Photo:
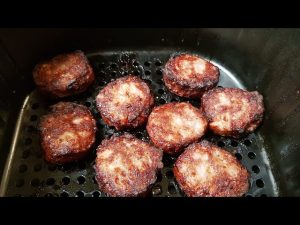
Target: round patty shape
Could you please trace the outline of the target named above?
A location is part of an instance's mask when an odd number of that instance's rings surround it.
[[[216,88],[204,93],[204,94],[201,100],[202,102],[202,108],[209,122],[209,128],[215,133],[224,136],[230,136],[235,138],[239,138],[245,134],[252,132],[256,129],[261,122],[263,118],[264,109],[263,102],[263,96],[258,93],[257,91],[251,92],[236,88]]]
[[[41,134],[41,145],[44,152],[45,160],[51,163],[58,164],[68,163],[69,162],[78,160],[84,157],[89,152],[91,147],[95,140],[96,123],[92,115],[86,106],[81,105],[69,102],[59,102],[51,107],[52,112],[42,117],[39,126]]]
[[[211,63],[205,60],[198,56],[194,55],[185,54],[181,54],[172,58],[167,62],[163,71],[163,79],[165,84],[171,92],[179,96],[184,97],[189,97],[194,98],[201,97],[204,91],[208,90],[216,86],[219,80],[219,69]]]
[[[96,98],[97,107],[99,111],[104,122],[110,126],[114,126],[117,130],[121,130],[127,128],[135,128],[142,125],[146,123],[147,119],[152,108],[154,104],[154,99],[147,84],[142,80],[136,76],[129,75],[118,79],[108,84],[101,90]]]
[[[149,144],[138,139],[127,133],[121,136],[113,136],[109,139],[103,140],[97,151],[96,164],[95,162],[96,177],[100,190],[113,197],[120,196],[118,197],[136,196],[147,191],[148,187],[156,181],[156,173],[158,169],[163,167],[162,158],[162,151]]]
[[[33,77],[36,84],[39,90],[46,95],[53,98],[65,97],[80,93],[85,91],[93,82],[95,78],[92,68],[89,63],[86,57],[82,51],[77,50],[71,53],[58,55],[51,59],[40,63],[36,65],[33,71]]]
[[[185,102],[179,103],[168,103],[154,108],[149,117],[146,129],[149,135],[151,140],[155,146],[162,149],[167,153],[171,154],[175,154],[181,150],[184,147],[191,143],[199,140],[204,134],[206,130],[207,125],[207,121],[205,117],[200,110],[193,106],[189,103]]]
[[[249,187],[249,174],[247,171],[232,154],[207,141],[201,141],[203,142],[193,144],[187,147],[185,151],[178,157],[173,169],[174,175],[181,189],[190,197],[236,197],[241,196],[247,192]]]

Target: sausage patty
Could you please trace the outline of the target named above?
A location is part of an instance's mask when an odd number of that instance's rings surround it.
[[[116,197],[117,196],[136,196],[147,191],[147,188],[156,181],[156,173],[158,169],[163,167],[162,158],[162,151],[154,147],[147,143],[140,140],[129,134],[125,134],[119,137],[113,136],[109,139],[103,140],[97,151],[97,155],[95,165],[96,177],[100,190],[106,193],[110,196]]]
[[[110,126],[114,126],[117,130],[121,130],[125,128],[134,128],[142,125],[146,122],[150,112],[154,104],[154,99],[147,84],[142,80],[136,76],[129,75],[118,79],[112,82],[107,85],[101,90],[96,98],[97,107],[105,123]]]
[[[205,117],[200,110],[193,106],[189,103],[185,102],[179,103],[170,103],[159,106],[154,108],[149,117],[146,129],[149,135],[151,140],[155,146],[161,148],[166,152],[170,154],[174,154],[180,151],[182,148],[191,143],[199,140],[204,134],[206,130],[207,125],[207,121]]]
[[[39,90],[46,95],[56,98],[61,97],[65,97],[80,93],[85,91],[88,87],[94,80],[94,74],[92,68],[89,63],[86,57],[82,51],[77,50],[71,53],[58,55],[51,59],[40,63],[36,65],[33,71],[33,77],[36,84]]]
[[[41,137],[41,145],[44,152],[45,160],[51,163],[61,164],[81,159],[88,153],[95,140],[96,123],[92,115],[86,106],[81,105],[69,102],[59,102],[51,107],[52,111],[48,114],[42,117],[39,126]]]
[[[188,197],[234,197],[241,196],[247,192],[249,187],[249,174],[246,169],[242,166],[232,154],[207,141],[201,141],[203,142],[193,144],[187,147],[185,151],[178,157],[173,169],[174,175],[181,189],[185,192]]]
[[[165,84],[171,92],[182,97],[190,97],[192,98],[201,97],[204,91],[208,90],[216,86],[219,80],[219,69],[211,63],[205,60],[198,56],[194,55],[184,54],[172,58],[167,62],[163,71],[163,79]]]
[[[209,128],[215,133],[224,136],[229,136],[233,137],[238,138],[245,134],[252,132],[256,129],[261,122],[263,118],[264,109],[263,102],[263,96],[256,91],[250,92],[236,88],[216,88],[205,93],[202,98],[202,107],[205,114],[208,119],[209,123]]]

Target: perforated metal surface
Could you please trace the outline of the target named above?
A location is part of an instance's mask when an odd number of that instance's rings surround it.
[[[104,124],[96,108],[95,97],[101,88],[114,79],[127,74],[134,74],[139,76],[149,84],[155,96],[156,105],[162,104],[173,101],[188,101],[188,99],[181,98],[169,92],[163,84],[161,68],[173,52],[165,50],[152,52],[138,51],[133,53],[115,52],[105,52],[88,55],[94,69],[96,80],[92,87],[83,94],[62,100],[67,101],[73,101],[84,104],[89,107],[97,121],[97,127],[96,142],[90,154],[82,161],[61,166],[51,165],[44,161],[39,142],[39,137],[37,127],[39,118],[47,112],[50,105],[58,102],[48,100],[39,95],[37,91],[33,91],[24,102],[24,106],[19,118],[19,124],[16,130],[15,141],[12,146],[11,153],[2,182],[1,195],[10,196],[60,196],[64,197],[73,196],[81,197],[85,196],[102,197],[107,196],[99,190],[94,178],[95,173],[93,167],[95,156],[95,149],[103,139],[117,132]],[[263,141],[258,133],[254,133],[243,139],[233,139],[216,136],[208,132],[204,138],[213,142],[233,153],[246,167],[251,174],[250,189],[246,196],[277,196],[277,191],[269,165],[268,159],[263,147]],[[177,158],[163,155],[164,168],[159,173],[156,183],[151,188],[152,196],[184,196],[174,178],[171,167]],[[226,87],[243,87],[229,71],[219,65],[221,75],[219,85]],[[127,131],[144,140],[150,141],[144,126],[136,130]],[[191,100],[192,104],[199,107],[199,101]]]

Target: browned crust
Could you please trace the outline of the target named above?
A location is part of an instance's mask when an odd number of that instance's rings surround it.
[[[178,158],[173,169],[174,175],[181,189],[190,197],[237,197],[241,196],[247,192],[249,188],[249,174],[245,167],[230,153],[207,141],[202,141],[202,142],[193,144],[187,147],[183,153]],[[205,163],[211,170],[204,175],[208,176],[199,182],[199,180],[192,184],[189,180],[190,176],[196,176],[196,169]],[[201,154],[202,157],[208,157],[206,162],[194,158],[193,153]],[[227,170],[227,168],[231,168],[236,171],[236,175],[230,175]],[[184,172],[181,171],[182,166],[187,166],[188,170]]]
[[[121,130],[127,128],[135,128],[140,126],[146,123],[148,117],[154,104],[154,99],[149,87],[143,80],[136,76],[129,75],[118,79],[110,83],[103,88],[96,97],[97,107],[99,111],[104,122],[110,126],[114,126],[117,130]],[[128,96],[129,100],[129,103],[119,105],[113,109],[110,105],[114,98],[119,97],[114,95],[115,90],[118,90],[121,86],[127,83],[128,84],[132,83],[136,85],[140,91],[144,94],[143,98]]]
[[[182,150],[182,148],[194,142],[199,140],[204,134],[206,130],[207,126],[207,121],[205,117],[201,111],[193,106],[189,103],[185,102],[179,103],[170,103],[159,106],[154,108],[149,117],[146,129],[149,135],[151,140],[155,146],[162,149],[167,153],[171,154],[175,154]],[[186,137],[182,137],[178,131],[184,127],[178,127],[178,130],[172,127],[172,122],[168,114],[173,113],[184,120],[188,115],[184,114],[183,107],[186,107],[192,111],[201,122],[201,127],[204,131],[196,131],[199,133],[193,133],[193,135]],[[165,138],[169,135],[174,136],[174,140],[168,140]],[[189,129],[189,127],[186,128]]]
[[[255,130],[259,126],[263,119],[264,109],[263,96],[256,91],[250,92],[241,89],[235,88],[216,88],[211,90],[210,90],[204,94],[201,100],[201,105],[204,112],[209,122],[209,128],[215,133],[224,136],[229,136],[239,138]],[[223,113],[229,113],[231,122],[229,128],[225,129],[219,126],[216,126],[212,123],[218,120],[218,116]],[[232,99],[230,106],[224,106],[216,107],[219,101],[218,96],[219,93],[222,93]],[[241,112],[243,106],[247,108],[243,114],[239,117],[235,119],[239,112]],[[246,101],[246,105],[244,102],[241,101]]]
[[[59,102],[51,107],[52,111],[41,118],[39,126],[41,139],[41,146],[44,152],[45,161],[56,164],[61,164],[81,159],[88,153],[95,140],[96,126],[96,122],[87,107],[77,104],[69,102]],[[77,124],[72,123],[75,120],[79,121],[81,117],[81,122]]]
[[[171,92],[182,97],[189,97],[194,98],[201,97],[204,91],[208,90],[216,86],[219,80],[219,69],[211,63],[205,60],[198,56],[194,55],[185,54],[181,54],[172,58],[167,62],[163,71],[163,79],[166,85]],[[188,78],[182,76],[182,72],[184,69],[180,62],[184,60],[184,61],[188,61],[192,63],[199,59],[204,60],[205,64],[205,70],[201,73],[194,70],[193,68]]]
[[[51,59],[40,63],[36,65],[33,71],[33,77],[36,84],[39,90],[44,94],[50,97],[56,98],[61,97],[65,97],[84,92],[93,82],[95,78],[94,75],[93,70],[86,57],[82,51],[77,50],[71,53],[58,55]]]
[[[156,181],[156,174],[157,170],[163,167],[162,160],[162,151],[147,143],[142,141],[127,133],[121,136],[113,136],[109,139],[104,139],[97,149],[97,156],[95,165],[96,177],[100,190],[106,193],[110,196],[114,197],[118,196],[123,197],[136,196],[140,196],[144,193],[147,193],[148,187]],[[104,158],[103,153],[104,155],[106,150],[113,151],[109,156]],[[134,160],[141,162],[142,167],[137,167]],[[107,167],[116,166],[112,171]],[[126,143],[130,145],[130,147],[126,147]],[[117,160],[117,165],[113,164]],[[151,158],[151,162],[147,161]]]

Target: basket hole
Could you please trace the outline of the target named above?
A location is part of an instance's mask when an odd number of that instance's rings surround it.
[[[168,187],[168,192],[172,195],[176,194],[176,189],[174,185],[172,184],[171,183]]]
[[[151,62],[149,61],[147,61],[143,64],[147,67],[149,67],[151,64]]]
[[[218,141],[217,144],[219,147],[224,147],[225,145],[226,144],[222,141]]]
[[[115,69],[119,66],[115,63],[113,63],[109,66],[113,69]]]
[[[33,178],[35,179],[31,180],[31,186],[36,187],[38,187],[40,183],[40,180],[37,178]]]
[[[159,89],[158,92],[158,94],[162,94],[160,95],[164,94],[164,90],[163,89]]]
[[[83,184],[85,183],[85,177],[83,176],[79,176],[77,179],[78,184],[82,185]]]
[[[103,81],[99,81],[98,85],[99,83],[99,86],[104,86],[106,83]]]
[[[172,97],[171,102],[177,102],[178,100],[173,98]]]
[[[145,71],[145,75],[151,75],[151,71],[147,70]]]
[[[140,72],[138,70],[134,70],[133,74],[136,75],[140,75]]]
[[[247,198],[252,197],[254,197],[250,194],[248,194],[244,197],[249,197]]]
[[[123,71],[122,74],[123,75],[125,76],[128,75],[128,71]]]
[[[59,195],[62,197],[69,197],[69,194],[67,192],[63,192]]]
[[[163,99],[159,99],[159,104],[165,104],[167,102]]]
[[[236,147],[238,146],[238,142],[237,142],[233,140],[231,142],[231,146]]]
[[[53,178],[49,178],[46,180],[46,184],[49,186],[53,185],[55,183],[55,179]]]
[[[264,187],[264,183],[262,179],[258,179],[257,181],[256,179],[256,186],[260,188],[263,188]]]
[[[48,170],[51,171],[55,171],[57,167],[56,165],[52,164],[48,166]]]
[[[85,101],[85,106],[90,107],[91,105],[91,103],[87,101],[86,103]]]
[[[169,171],[168,172],[167,170],[166,175],[168,179],[173,179],[174,177],[173,171],[171,170]]]
[[[157,174],[157,178],[156,182],[161,182],[162,180],[162,175],[161,171],[158,171]]]
[[[100,197],[100,192],[98,191],[96,191],[92,193],[92,196],[95,197]]]
[[[115,77],[117,74],[117,72],[116,71],[112,71],[111,74],[111,76]]]
[[[33,115],[30,117],[30,121],[36,121],[38,117],[36,116],[38,115]]]
[[[135,66],[139,66],[139,62],[138,61],[134,61],[133,64]]]
[[[27,171],[27,166],[24,164],[23,164],[19,166],[19,172],[21,173],[25,173],[23,172]]]
[[[153,187],[152,190],[152,194],[155,195],[160,195],[162,193],[162,189],[161,186],[157,185]]]
[[[249,152],[248,155],[249,158],[252,159],[252,160],[256,158],[256,154],[253,152]]]
[[[136,137],[140,139],[142,139],[143,135],[142,133],[136,133]]]
[[[24,184],[24,179],[18,179],[16,182],[16,187],[22,187]]]
[[[250,146],[251,145],[251,141],[247,139],[247,140],[244,141],[244,143],[246,146]]]
[[[158,75],[162,75],[162,71],[163,70],[159,69],[157,70],[156,71],[157,76]]]
[[[235,157],[239,160],[242,160],[242,155],[239,153],[235,153]]]
[[[257,174],[261,171],[260,170],[258,166],[257,165],[253,165],[255,166],[252,166],[252,171]]]
[[[149,85],[153,84],[152,83],[152,81],[147,79],[143,80]]]
[[[22,154],[22,158],[25,159],[29,157],[30,153],[30,151],[28,150],[24,150]]]
[[[34,109],[35,109],[39,108],[39,104],[37,103],[33,103],[35,104],[32,104],[31,108]]]
[[[159,60],[156,60],[155,65],[157,66],[161,66],[162,64],[163,63]]]
[[[47,197],[54,197],[52,193],[48,193],[43,196]]]
[[[121,65],[122,67],[126,67],[127,65],[127,63],[126,62],[122,62]]]
[[[32,143],[32,139],[30,138],[26,138],[25,141],[25,145],[30,145]]]
[[[70,182],[70,178],[68,177],[63,177],[62,180],[63,185],[68,185]]]
[[[92,179],[94,184],[97,184],[97,181],[95,176],[94,175]]]
[[[76,197],[84,197],[84,192],[80,191],[77,191],[76,193]]]

